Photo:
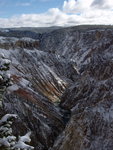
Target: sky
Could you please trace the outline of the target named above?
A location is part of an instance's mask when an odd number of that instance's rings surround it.
[[[4,28],[13,27],[40,27],[59,26],[70,26],[88,24],[102,24],[113,25],[113,0],[0,0],[0,27]]]

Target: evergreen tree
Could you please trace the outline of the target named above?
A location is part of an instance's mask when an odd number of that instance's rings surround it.
[[[29,132],[25,135],[23,136],[19,136],[19,138],[17,141],[17,137],[13,135],[12,127],[11,127],[14,120],[17,119],[17,115],[13,114],[7,114],[1,118],[0,123],[0,150],[33,150],[34,148],[34,147],[27,144],[31,142],[30,136],[31,134],[31,132]]]
[[[3,94],[6,88],[10,83],[10,73],[9,75],[7,71],[9,70],[10,63],[10,59],[9,61],[7,58],[5,58],[4,54],[1,53],[0,56],[0,107],[2,107],[2,102]]]
[[[0,121],[0,150],[33,150],[34,148],[35,147],[31,146],[27,144],[30,143],[31,139],[30,138],[31,132],[29,132],[25,135],[24,136],[20,136],[18,140],[17,141],[17,137],[13,135],[12,126],[13,121],[17,118],[17,115],[13,114],[7,114],[3,116]],[[4,92],[7,87],[8,85],[9,87],[10,81],[10,75],[8,73],[9,68],[10,64],[10,60],[9,60],[6,58],[5,58],[4,54],[1,53],[0,56],[0,111],[2,111],[2,101]]]

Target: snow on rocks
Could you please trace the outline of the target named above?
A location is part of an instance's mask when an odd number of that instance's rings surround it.
[[[22,136],[19,137],[19,141],[25,142],[29,142],[27,143],[31,142],[30,136],[31,134],[31,132],[28,132],[26,135]]]
[[[35,148],[32,146],[30,146],[26,144],[22,141],[20,141],[12,148],[12,149],[16,150],[14,149],[21,150],[33,150]]]
[[[16,149],[29,150],[33,150],[34,148],[34,147],[24,143],[30,143],[31,141],[31,137],[30,139],[31,132],[29,132],[23,136],[21,136],[19,137],[19,141],[16,143],[12,149]]]

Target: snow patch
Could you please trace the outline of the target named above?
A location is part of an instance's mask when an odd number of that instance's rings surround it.
[[[7,88],[8,92],[13,92],[18,90],[19,88],[20,87],[16,84],[12,84],[14,85],[10,86]]]

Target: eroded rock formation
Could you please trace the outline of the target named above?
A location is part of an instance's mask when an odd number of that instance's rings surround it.
[[[9,73],[11,74],[13,85],[8,88],[4,98],[4,108],[7,112],[19,114],[20,120],[14,125],[16,135],[25,133],[29,129],[33,131],[32,138],[32,145],[34,145],[36,150],[102,150],[112,150],[113,144],[112,136],[113,108],[112,104],[113,94],[112,90],[113,88],[112,80],[113,70],[113,31],[111,27],[101,29],[97,27],[87,27],[83,28],[71,27],[70,28],[60,29],[47,33],[43,33],[37,38],[30,40],[32,46],[26,45],[29,41],[28,38],[24,38],[21,44],[15,44],[22,37],[16,38],[9,36],[10,40],[8,41],[9,45],[13,42],[14,43],[13,50],[10,46],[7,51],[4,46],[0,51],[11,61],[11,67]],[[0,43],[1,46],[4,40],[7,44],[7,41],[2,36]],[[35,41],[39,42],[37,46],[33,44]],[[25,39],[27,43],[24,43]]]

